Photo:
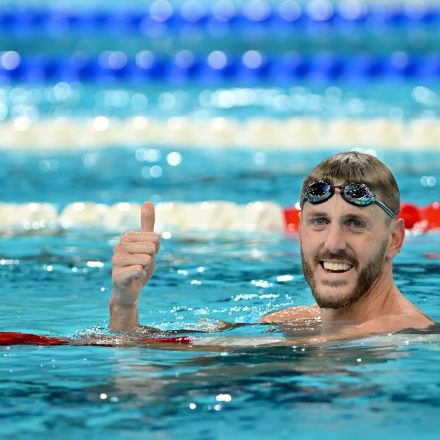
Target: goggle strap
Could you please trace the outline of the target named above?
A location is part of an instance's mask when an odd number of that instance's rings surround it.
[[[388,206],[376,198],[374,202],[376,204],[386,212],[391,218],[395,219],[397,216]]]

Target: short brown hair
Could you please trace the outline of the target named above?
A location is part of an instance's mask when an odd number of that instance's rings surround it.
[[[304,180],[301,190],[301,202],[303,199],[305,190],[311,183],[321,180],[333,185],[338,184],[344,185],[353,182],[357,182],[366,184],[380,200],[387,204],[395,213],[399,213],[400,209],[400,192],[396,181],[390,170],[379,160],[374,156],[364,153],[353,151],[348,152],[344,152],[333,155],[319,163]]]

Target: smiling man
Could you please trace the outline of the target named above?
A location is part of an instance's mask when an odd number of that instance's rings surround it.
[[[317,304],[310,306],[289,308],[271,313],[263,317],[261,322],[286,326],[318,321],[323,331],[335,338],[356,337],[372,334],[394,332],[409,328],[421,330],[435,324],[413,304],[401,294],[393,279],[392,262],[395,255],[400,251],[405,235],[403,220],[396,218],[400,208],[399,189],[393,176],[386,166],[373,156],[357,152],[348,152],[334,155],[320,163],[304,180],[301,192],[301,207],[299,237],[304,274]],[[153,273],[155,256],[159,249],[159,236],[154,231],[154,206],[148,202],[142,206],[141,231],[124,234],[119,244],[115,246],[113,261],[113,290],[110,302],[110,330],[131,331],[139,325],[137,303],[140,292]]]
[[[336,328],[341,336],[357,336],[378,333],[394,332],[408,328],[423,329],[435,324],[401,293],[394,282],[392,264],[394,256],[399,253],[404,240],[405,233],[403,219],[396,219],[400,209],[400,196],[397,184],[390,170],[374,156],[357,152],[348,152],[334,155],[320,163],[304,180],[301,192],[301,213],[299,234],[303,271],[317,304],[309,307],[295,307],[275,312],[265,316],[262,321],[268,323],[287,323],[304,319],[320,319],[324,328]]]

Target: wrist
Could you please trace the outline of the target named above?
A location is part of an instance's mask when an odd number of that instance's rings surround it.
[[[131,303],[125,303],[118,302],[116,298],[112,295],[110,302],[110,331],[129,331],[134,329],[139,325],[138,312],[137,302]]]
[[[137,307],[138,295],[133,295],[129,294],[126,289],[120,289],[114,286],[113,285],[112,293],[110,299],[110,307],[127,308]]]

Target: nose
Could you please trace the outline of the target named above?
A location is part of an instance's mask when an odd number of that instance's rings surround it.
[[[346,249],[346,241],[345,237],[344,232],[340,226],[335,223],[331,223],[327,230],[327,234],[326,239],[324,245],[327,250],[332,253],[337,253],[342,250]]]

